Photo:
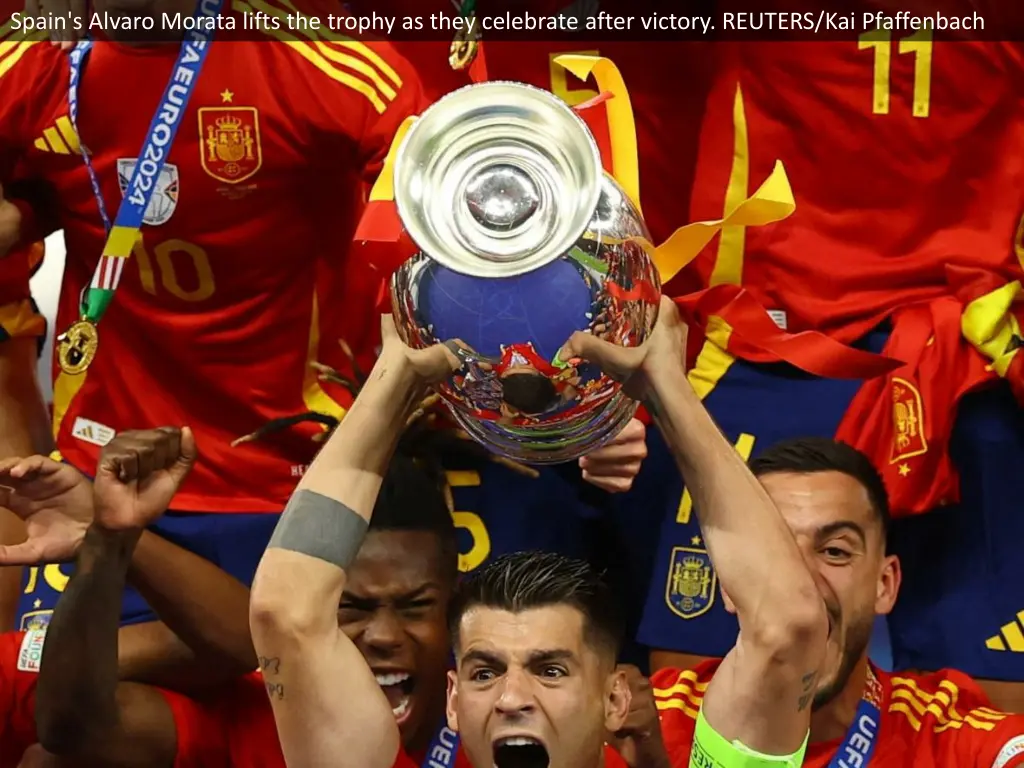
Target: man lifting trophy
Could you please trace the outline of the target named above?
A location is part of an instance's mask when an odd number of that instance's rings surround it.
[[[394,196],[400,220],[419,251],[393,275],[391,297],[396,324],[403,341],[416,348],[444,342],[462,359],[463,369],[438,388],[455,419],[472,437],[499,454],[533,464],[560,463],[589,453],[618,433],[633,416],[637,407],[608,376],[586,361],[559,359],[558,351],[574,332],[583,330],[625,347],[642,345],[656,321],[660,290],[649,233],[637,209],[612,177],[603,171],[598,145],[583,120],[560,99],[546,91],[520,83],[490,82],[467,86],[437,101],[413,124],[398,147],[394,162]]]

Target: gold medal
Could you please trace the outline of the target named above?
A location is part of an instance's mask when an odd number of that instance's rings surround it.
[[[98,348],[98,330],[95,324],[88,320],[83,319],[73,324],[65,333],[58,336],[56,340],[58,362],[62,370],[69,375],[77,375],[85,372],[94,359]]]
[[[470,13],[466,18],[469,22],[467,28],[458,30],[450,46],[449,63],[453,70],[460,71],[470,66],[476,57],[479,45],[480,36],[477,30],[475,13]]]

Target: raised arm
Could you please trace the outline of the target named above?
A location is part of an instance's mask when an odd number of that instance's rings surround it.
[[[762,487],[718,429],[687,381],[683,360],[687,332],[672,301],[663,298],[657,328],[646,346],[635,350],[615,348],[588,335],[576,334],[564,352],[594,360],[611,374],[625,380],[631,393],[642,399],[668,443],[692,493],[706,544],[723,588],[736,607],[741,630],[735,647],[726,657],[704,696],[703,714],[710,726],[728,742],[739,741],[751,750],[772,755],[788,755],[799,751],[808,734],[811,698],[826,646],[828,623],[824,603],[789,528]]]
[[[291,768],[311,768],[330,764],[338,768],[391,768],[399,748],[399,734],[390,705],[356,646],[337,628],[337,611],[349,566],[366,531],[384,475],[412,407],[419,401],[424,385],[439,380],[459,366],[456,356],[442,347],[413,352],[396,337],[391,317],[383,318],[383,350],[367,382],[349,412],[305,474],[288,505],[260,563],[252,588],[250,615],[253,638],[269,694],[285,759]]]
[[[36,717],[40,744],[54,754],[119,766],[173,766],[176,750],[176,731],[171,711],[159,692],[139,686],[118,686],[118,633],[121,599],[134,550],[144,527],[162,513],[194,461],[195,447],[191,432],[168,429],[139,433],[121,433],[102,450],[93,491],[94,518],[77,557],[77,567],[53,614],[45,642],[37,691]]]

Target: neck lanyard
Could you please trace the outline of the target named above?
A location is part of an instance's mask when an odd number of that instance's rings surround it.
[[[829,768],[866,768],[870,762],[876,747],[881,720],[880,698],[876,693],[878,686],[873,670],[869,667],[867,680],[865,686],[865,692],[857,708],[854,719],[846,735],[829,764]]]
[[[95,358],[99,340],[97,326],[113,298],[121,279],[125,263],[139,237],[145,214],[206,58],[216,24],[206,20],[218,17],[224,0],[200,0],[196,6],[194,28],[186,33],[175,64],[159,105],[151,120],[145,139],[113,222],[108,215],[97,175],[78,128],[78,91],[87,57],[94,43],[88,39],[79,42],[69,54],[70,73],[68,93],[69,119],[78,139],[92,189],[107,236],[100,259],[81,305],[81,318],[57,339],[58,361],[63,371],[71,375],[83,373]]]
[[[422,768],[451,768],[455,765],[456,757],[459,748],[460,736],[455,732],[443,724],[434,735],[422,764]]]

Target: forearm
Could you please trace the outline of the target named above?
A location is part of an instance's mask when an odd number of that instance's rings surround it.
[[[381,356],[350,411],[305,474],[256,572],[250,604],[250,624],[287,764],[298,767],[331,764],[344,768],[388,768],[398,750],[399,736],[390,708],[358,648],[337,628],[337,608],[345,585],[345,566],[358,547],[397,442],[419,391],[414,378],[400,362]],[[326,552],[315,553],[317,532],[339,546],[335,557]],[[296,523],[301,517],[313,538],[306,547]],[[308,507],[302,505],[313,496],[301,496],[305,491],[318,495]]]
[[[226,679],[250,672],[257,667],[248,621],[249,591],[247,587],[211,562],[150,532],[144,532],[137,544],[128,574],[129,583],[136,588],[168,628],[163,631],[153,629],[148,636],[156,645],[149,654],[137,656],[133,681],[161,684],[177,677],[166,673],[183,664],[201,671],[203,679]],[[175,642],[178,638],[192,653],[187,653]],[[146,655],[150,656],[154,666],[147,664]],[[164,661],[176,662],[170,669]]]
[[[735,604],[741,629],[736,645],[726,656],[706,692],[702,704],[704,718],[725,743],[738,741],[750,749],[777,756],[794,754],[806,737],[810,714],[810,702],[827,636],[825,606],[788,526],[761,485],[716,426],[681,373],[678,377],[660,382],[648,407],[672,451],[692,496],[709,555],[725,591]]]
[[[157,621],[120,627],[118,638],[118,655],[119,677],[121,681],[157,686],[184,692],[177,684],[185,671],[194,667],[196,657],[192,650],[163,622]]]
[[[680,370],[678,375],[664,377],[655,383],[646,405],[670,448],[689,489],[711,559],[723,587],[736,606],[741,623],[752,620],[758,615],[784,617],[792,607],[823,614],[823,604],[790,530],[767,493],[717,427]]]
[[[56,754],[81,755],[116,731],[118,724],[116,693],[118,678],[118,633],[122,598],[128,569],[137,535],[113,533],[94,526],[89,529],[77,559],[75,571],[53,614],[47,633],[37,690],[36,716],[39,739],[46,749]]]
[[[376,363],[364,388],[328,442],[321,450],[297,487],[293,500],[305,490],[337,503],[335,509],[322,511],[323,516],[355,514],[368,524],[384,476],[409,413],[419,400],[420,390],[409,370],[383,355]],[[295,562],[293,553],[274,545],[293,513],[290,506],[283,514],[277,531],[262,559],[253,585],[250,616],[254,607],[261,622],[300,624],[315,632],[330,632],[336,628],[336,609],[343,591],[345,576],[343,568],[316,557],[303,557]],[[277,561],[287,555],[287,568],[299,569],[293,574]],[[305,578],[307,567],[316,578]]]
[[[310,490],[341,502],[368,521],[385,473],[409,415],[422,396],[422,387],[417,384],[414,374],[398,360],[382,355],[376,362],[362,391],[331,438],[321,450],[297,486],[297,490]]]

